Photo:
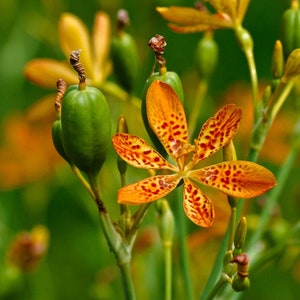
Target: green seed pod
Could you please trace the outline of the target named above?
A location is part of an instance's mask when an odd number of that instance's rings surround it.
[[[153,143],[157,149],[163,156],[167,155],[166,151],[150,127],[147,116],[146,109],[146,97],[148,89],[152,83],[156,80],[159,80],[164,82],[170,85],[176,93],[179,98],[183,104],[184,98],[184,97],[182,85],[181,81],[177,73],[168,71],[163,74],[161,74],[158,72],[155,73],[147,80],[143,90],[142,102],[141,107],[143,121],[146,129]]]
[[[118,14],[118,21],[117,36],[112,39],[111,50],[111,56],[113,64],[114,73],[121,86],[130,94],[133,92],[137,80],[139,64],[138,59],[138,53],[135,42],[132,36],[128,33],[124,31],[124,27],[128,24],[128,16],[126,11],[120,10]]]
[[[97,88],[91,87],[86,87],[80,90],[80,86],[70,86],[67,90],[62,103],[61,117],[63,144],[66,154],[77,167],[82,171],[88,174],[97,174],[100,170],[105,160],[107,149],[110,143],[111,133],[111,124],[109,107],[103,94]]]
[[[197,71],[198,71],[201,78],[209,78],[213,73],[217,65],[218,59],[218,46],[214,39],[213,40],[212,33],[210,32],[206,32],[202,38],[199,41],[196,48],[195,60]]]
[[[61,121],[62,120],[58,119],[53,123],[52,128],[52,140],[56,150],[61,157],[70,164],[71,164],[71,160],[70,159],[66,153],[64,149],[63,143],[62,132],[62,128]]]
[[[280,37],[283,47],[285,60],[287,58],[291,52],[295,49],[300,48],[300,12],[298,2],[298,0],[295,1],[292,1],[292,3],[291,8],[287,9],[283,14],[281,20],[280,33]]]

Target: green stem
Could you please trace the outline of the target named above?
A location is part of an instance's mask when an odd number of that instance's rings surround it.
[[[93,190],[92,190],[90,185],[84,177],[78,168],[74,165],[69,164],[73,173],[79,180],[83,186],[94,200],[95,198],[95,196]]]
[[[200,300],[212,299],[213,298],[209,298],[211,294],[214,294],[212,290],[216,290],[218,285],[220,284],[218,279],[221,273],[223,267],[223,263],[224,253],[226,252],[227,244],[230,229],[228,226],[225,236],[224,236],[222,241],[214,264],[204,289],[201,295]]]
[[[135,300],[135,293],[132,280],[132,275],[130,271],[131,252],[132,246],[123,238],[120,235],[113,224],[109,214],[108,213],[101,198],[98,180],[98,175],[93,174],[89,174],[88,176],[90,184],[94,194],[94,200],[98,207],[100,224],[107,242],[110,249],[114,254],[118,265],[120,269],[122,277],[122,281],[124,286],[124,291],[126,300]]]
[[[251,36],[249,32],[239,24],[235,27],[235,32],[236,36],[241,48],[245,55],[247,61],[250,74],[251,83],[252,87],[253,100],[254,116],[254,120],[256,120],[258,115],[259,115],[258,90],[258,82],[256,66],[253,51],[253,41]]]
[[[131,273],[130,261],[126,261],[117,265],[119,266],[122,276],[123,287],[125,292],[125,299],[128,300],[132,300],[136,299],[135,294]]]
[[[254,233],[249,243],[248,248],[250,252],[254,248],[257,243],[263,234],[267,226],[275,206],[277,203],[288,179],[288,177],[297,157],[299,150],[294,148],[292,148],[284,164],[281,168],[279,173],[277,177],[277,186],[271,191],[267,201],[265,205],[261,215],[259,224]]]
[[[213,287],[208,295],[204,298],[203,299],[207,300],[211,300],[215,299],[215,298],[220,290],[228,283],[232,281],[231,280],[230,277],[226,274],[222,273],[221,277],[219,279]]]
[[[229,226],[229,235],[227,245],[227,249],[228,251],[233,249],[234,238],[235,234],[236,227],[237,209],[235,202],[236,202],[235,199],[229,199],[232,197],[228,196],[229,200],[230,203],[234,203],[234,205],[230,204],[231,208],[231,213],[228,228]]]
[[[259,110],[258,99],[258,81],[256,67],[253,52],[252,50],[248,50],[244,52],[247,60],[250,73],[250,74],[252,89],[254,113],[254,120],[256,120],[258,115],[260,114]]]
[[[128,240],[130,241],[130,245],[133,242],[135,235],[143,220],[152,202],[148,203],[147,203],[140,206],[139,208],[132,217],[132,223],[129,234],[128,235]]]
[[[188,251],[186,242],[187,230],[186,221],[182,206],[182,201],[180,201],[182,193],[182,188],[178,187],[175,191],[176,196],[175,197],[175,205],[174,214],[176,222],[178,237],[179,245],[180,265],[183,279],[184,283],[184,288],[186,300],[193,300],[193,291],[192,284],[191,275],[188,257]]]
[[[165,245],[164,246],[164,253],[165,271],[165,300],[172,300],[172,245],[173,244],[169,243]]]
[[[198,85],[197,95],[192,108],[188,121],[189,133],[190,137],[193,137],[197,126],[197,123],[200,109],[203,101],[207,92],[208,87],[208,83],[207,80],[203,80],[205,79],[201,80],[200,81]]]

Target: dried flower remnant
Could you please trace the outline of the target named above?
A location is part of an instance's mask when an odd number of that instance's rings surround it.
[[[172,159],[176,162],[176,166],[170,163],[147,143],[137,136],[118,133],[112,139],[115,150],[126,162],[134,167],[174,172],[176,174],[169,174],[157,175],[126,186],[120,189],[118,195],[118,202],[124,204],[140,204],[154,201],[164,197],[177,187],[180,181],[184,180],[184,188],[183,205],[186,215],[197,225],[207,227],[212,225],[215,215],[212,201],[194,182],[213,187],[233,197],[251,198],[262,194],[276,185],[275,177],[269,170],[257,164],[246,161],[228,161],[198,169],[193,169],[199,162],[211,156],[233,139],[238,129],[241,117],[241,110],[234,105],[228,105],[219,110],[214,116],[206,121],[193,145],[189,141],[185,112],[181,103],[173,89],[165,83],[156,79],[149,88],[147,95],[147,114],[150,126]]]

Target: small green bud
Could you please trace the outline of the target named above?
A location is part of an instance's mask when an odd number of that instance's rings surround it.
[[[214,39],[213,38],[212,32],[209,31],[204,33],[204,35],[199,41],[196,47],[196,52],[195,59],[197,71],[198,71],[201,78],[207,78],[211,76],[215,70],[216,67],[218,62],[218,46]]]
[[[286,83],[292,78],[300,74],[300,49],[294,49],[289,56],[285,65],[284,70],[283,76],[281,79],[282,83]]]
[[[247,290],[250,286],[250,281],[249,277],[241,277],[237,274],[236,274],[233,279],[232,284],[232,288],[237,292],[239,292]]]
[[[174,236],[175,227],[175,223],[173,214],[166,199],[162,199],[157,201],[156,202],[157,218],[157,222],[159,231],[164,247],[169,247],[172,245]]]
[[[283,73],[284,64],[284,60],[282,43],[278,40],[275,43],[272,56],[271,71],[273,79],[280,79]]]
[[[234,245],[235,249],[240,250],[243,248],[245,241],[247,233],[247,222],[246,217],[242,217],[239,222],[235,233],[234,240]]]

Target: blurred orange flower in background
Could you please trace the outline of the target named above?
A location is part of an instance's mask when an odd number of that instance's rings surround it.
[[[51,130],[52,124],[56,117],[54,106],[55,95],[48,95],[38,101],[24,113],[16,114],[8,117],[4,122],[2,131],[3,131],[2,145],[0,149],[0,189],[11,189],[49,176],[55,168],[56,164],[62,161],[56,152],[52,143]],[[59,38],[61,48],[67,59],[66,61],[59,61],[54,59],[44,58],[34,59],[26,64],[24,72],[27,79],[43,88],[56,89],[56,82],[61,77],[68,85],[78,83],[78,75],[69,64],[68,60],[71,52],[76,49],[81,49],[81,61],[85,68],[88,84],[99,86],[107,77],[110,73],[112,68],[109,58],[111,31],[110,17],[105,13],[100,11],[95,14],[93,31],[90,37],[88,30],[83,22],[76,16],[70,13],[65,13],[60,17],[59,24]]]
[[[214,8],[215,12],[210,12],[205,5],[197,3],[196,8],[188,7],[171,6],[169,7],[157,7],[157,11],[167,20],[173,22],[168,25],[173,31],[181,33],[190,33],[209,30],[222,29],[235,29],[241,26],[243,20],[249,4],[250,0],[204,0],[207,2]]]
[[[44,58],[40,58],[34,59],[27,64],[24,71],[28,80],[42,87],[55,89],[57,79],[62,78],[68,85],[78,83],[78,75],[70,66],[68,62],[71,52],[77,49],[81,49],[80,59],[85,69],[88,85],[99,86],[105,80],[112,70],[112,66],[111,62],[108,58],[109,54],[111,34],[111,30],[110,17],[104,12],[100,11],[95,14],[93,31],[91,37],[85,24],[76,16],[70,13],[63,13],[59,21],[59,36],[60,46],[67,60],[65,61],[59,61],[54,59]]]
[[[4,122],[2,131],[3,133],[3,144],[0,149],[0,189],[9,189],[17,187],[27,183],[45,178],[51,174],[58,163],[63,161],[56,152],[52,143],[51,130],[52,123],[55,118],[54,103],[54,95],[49,95],[39,101],[23,113],[15,114],[8,117]]]

